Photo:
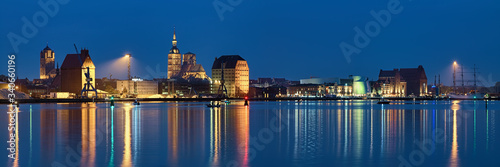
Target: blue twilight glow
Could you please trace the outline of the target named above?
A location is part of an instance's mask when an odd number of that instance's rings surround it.
[[[438,2],[430,0],[407,1],[399,0],[403,9],[401,13],[392,16],[390,24],[382,28],[377,36],[370,38],[370,43],[357,54],[353,55],[349,64],[338,47],[341,42],[353,44],[356,35],[355,26],[363,29],[368,22],[376,19],[369,12],[387,9],[388,0],[378,1],[369,0],[347,1],[322,1],[318,3],[292,0],[264,1],[265,0],[239,1],[238,6],[230,6],[232,10],[223,13],[223,21],[214,6],[212,2],[233,3],[237,1],[218,0],[204,1],[137,1],[133,0],[109,1],[99,1],[95,0],[73,1],[59,6],[59,10],[53,17],[49,16],[46,25],[37,28],[37,33],[19,44],[19,57],[16,61],[20,78],[38,78],[38,55],[47,43],[55,52],[56,62],[62,63],[65,55],[75,52],[73,45],[89,48],[93,60],[96,65],[96,76],[100,78],[113,73],[113,78],[126,78],[126,71],[101,71],[115,59],[121,57],[127,52],[138,56],[131,66],[137,76],[153,76],[147,70],[146,65],[154,69],[158,65],[160,70],[158,74],[166,72],[166,63],[174,26],[175,24],[179,50],[183,53],[190,51],[197,54],[197,62],[209,69],[213,62],[213,58],[225,54],[239,54],[249,62],[251,78],[262,77],[284,77],[295,80],[312,76],[320,77],[358,75],[373,78],[377,76],[379,69],[414,67],[421,64],[426,68],[427,76],[441,75],[442,82],[450,85],[452,80],[451,73],[446,66],[453,60],[464,62],[464,66],[471,67],[475,64],[481,67],[481,72],[488,76],[491,72],[494,81],[500,80],[497,65],[500,60],[498,45],[500,37],[500,1],[442,0]],[[32,16],[39,11],[43,11],[37,1],[19,1],[10,0],[2,2],[0,34],[0,53],[6,55],[15,51],[6,35],[11,32],[22,37],[23,16],[33,23]],[[6,69],[6,63],[0,63],[0,69]],[[91,9],[93,12],[82,12],[81,9]]]

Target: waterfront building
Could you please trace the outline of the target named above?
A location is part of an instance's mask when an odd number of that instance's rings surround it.
[[[287,87],[282,86],[278,85],[274,85],[269,87],[264,88],[263,93],[264,97],[267,98],[285,97],[287,96]]]
[[[307,79],[300,79],[300,84],[331,84],[335,83],[339,84],[340,82],[340,78],[311,78]]]
[[[402,76],[405,80],[407,83],[407,87],[408,95],[423,96],[427,95],[428,91],[427,84],[427,79],[425,71],[422,65],[420,65],[416,68],[401,68],[400,71]]]
[[[26,94],[28,94],[33,98],[45,98],[45,95],[47,95],[49,90],[47,86],[45,85],[27,85],[25,86],[26,92]]]
[[[171,97],[197,97],[210,96],[211,92],[210,81],[206,80],[191,80],[189,81],[181,78],[179,79],[153,79],[158,82],[158,86],[159,86],[158,90],[161,91],[158,93],[165,95],[171,95]]]
[[[421,64],[418,68],[405,68],[389,70],[380,70],[379,76],[378,83],[380,87],[378,94],[384,96],[400,97],[411,96],[425,96],[428,92],[427,83],[427,79],[424,68]]]
[[[308,84],[325,85],[325,95],[331,97],[338,97],[355,96],[359,97],[362,96],[366,96],[369,91],[368,85],[366,77],[356,76],[350,76],[347,78],[318,78],[302,79],[300,80],[301,84]]]
[[[68,92],[51,92],[50,91],[49,98],[56,99],[60,99],[71,98],[71,94]]]
[[[99,90],[102,90],[107,91],[107,92],[112,94],[116,92],[117,88],[117,83],[118,79],[108,79],[107,77],[103,77],[105,78],[96,79],[96,83],[95,88]]]
[[[269,98],[286,97],[288,92],[287,91],[287,87],[282,86],[278,85],[272,85],[274,86],[264,87],[250,87],[249,90],[248,96],[254,98]]]
[[[222,73],[224,73],[224,80],[227,91],[229,97],[242,97],[248,94],[249,88],[249,68],[246,60],[241,57],[242,56],[236,55],[225,55],[218,58],[216,58],[212,67],[212,93],[217,93],[218,91],[219,85],[221,85]]]
[[[263,98],[265,96],[263,92],[264,92],[264,88],[260,87],[250,86],[249,88],[248,97],[255,98]]]
[[[352,80],[353,96],[366,96],[371,92],[368,80],[368,78],[359,76],[352,76]]]
[[[339,84],[335,83],[333,84],[329,84],[325,85],[326,92],[326,96],[333,97],[348,97],[353,96],[353,87],[352,82],[342,82]]]
[[[268,87],[277,86],[286,87],[290,85],[291,85],[291,83],[290,81],[285,79],[286,78],[259,78],[256,80],[250,80],[250,87],[266,88]]]
[[[117,86],[117,90],[121,93],[125,95],[131,95],[134,97],[146,98],[150,96],[158,94],[158,82],[156,81],[151,81],[145,80],[138,78],[132,78],[132,80],[118,80],[116,84]]]
[[[407,92],[407,84],[406,82],[401,75],[399,69],[394,69],[392,70],[380,70],[378,82],[379,90],[378,94],[382,96],[391,97],[405,97]]]
[[[56,76],[55,59],[55,52],[47,45],[40,53],[40,79],[44,80],[47,79],[51,79],[55,77]]]
[[[326,89],[325,85],[321,84],[300,84],[296,85],[293,85],[288,87],[287,90],[287,96],[292,97],[312,97],[310,96],[317,97],[322,97],[326,95]]]
[[[86,85],[87,79],[84,73],[87,73],[87,66],[89,69],[90,75],[89,77],[91,78],[90,82],[95,88],[95,66],[89,54],[89,50],[83,48],[79,54],[67,54],[61,66],[61,76],[60,83],[62,92],[68,92],[73,93],[77,95],[80,95],[83,88],[85,83]],[[88,98],[92,96],[92,92],[89,92]]]

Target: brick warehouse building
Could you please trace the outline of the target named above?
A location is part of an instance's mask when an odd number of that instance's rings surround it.
[[[425,96],[427,93],[427,79],[425,71],[422,65],[420,65],[416,68],[405,68],[390,70],[380,70],[378,83],[381,87],[379,94],[386,96],[407,96],[411,95],[418,96]]]
[[[74,93],[79,96],[86,81],[85,73],[87,72],[87,67],[89,67],[90,73],[90,77],[94,79],[90,83],[95,86],[95,66],[91,58],[87,49],[82,49],[80,54],[67,54],[61,66],[61,91],[66,92]]]

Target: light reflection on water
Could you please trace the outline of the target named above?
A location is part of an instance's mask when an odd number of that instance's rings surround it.
[[[338,165],[343,166],[395,166],[405,163],[415,166],[458,166],[483,164],[490,165],[500,163],[500,159],[494,157],[500,152],[495,121],[500,118],[494,114],[499,108],[500,102],[489,102],[487,111],[483,101],[429,101],[417,104],[401,101],[391,105],[379,105],[371,101],[305,101],[301,103],[284,101],[280,102],[252,102],[247,107],[237,102],[221,108],[206,108],[203,103],[143,103],[140,107],[119,103],[113,109],[103,104],[29,104],[21,105],[15,142],[17,154],[14,159],[3,158],[6,166],[30,166],[38,164],[42,166],[60,165],[71,166],[232,166],[312,166]],[[434,148],[429,154],[424,148],[414,142],[432,141],[433,145],[427,145],[427,149]],[[6,128],[2,128],[0,140],[7,141],[10,133]],[[4,117],[0,123],[7,127],[9,117]],[[0,109],[7,111],[9,106],[3,105]]]

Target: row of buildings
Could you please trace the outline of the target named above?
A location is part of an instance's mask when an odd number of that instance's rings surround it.
[[[206,75],[206,73],[202,65],[196,63],[196,54],[189,52],[182,55],[177,47],[177,41],[175,32],[175,28],[172,43],[172,47],[168,55],[168,60],[167,79],[159,79],[163,91],[162,94],[173,95],[181,95],[196,96],[213,96],[243,97],[247,95],[249,90],[249,67],[247,61],[238,55],[225,55],[215,59],[211,69],[212,74],[212,78]]]
[[[100,96],[117,95],[123,97],[139,97],[143,98],[152,97],[215,97],[221,94],[225,94],[229,97],[241,97],[245,96],[261,98],[286,97],[352,97],[375,96],[393,97],[424,96],[428,95],[427,78],[423,67],[386,70],[380,70],[378,80],[370,82],[367,77],[355,76],[350,76],[346,78],[311,78],[298,81],[290,81],[283,78],[259,78],[255,80],[250,80],[248,63],[240,55],[225,55],[215,59],[211,69],[212,78],[208,76],[202,65],[196,63],[196,54],[189,52],[182,55],[177,47],[176,35],[174,31],[172,46],[168,55],[168,62],[167,78],[158,78],[151,80],[144,80],[136,77],[125,80],[106,78],[97,79],[95,75],[96,69],[87,49],[82,49],[79,53],[66,55],[61,67],[55,67],[55,53],[48,45],[40,52],[40,78],[32,81],[25,79],[17,80],[19,86],[33,97],[55,97],[49,92],[65,92],[71,97],[79,97],[83,95],[82,90],[88,82],[95,87],[95,91],[88,92],[87,96]]]
[[[40,53],[40,79],[35,79],[31,82],[27,79],[18,79],[16,84],[19,88],[34,97],[40,97],[47,96],[54,97],[53,93],[68,94],[77,97],[82,96],[82,88],[88,83],[95,86],[96,90],[88,93],[92,97],[94,93],[101,96],[118,95],[124,97],[140,97],[144,98],[151,97],[216,97],[222,94],[232,97],[241,97],[246,96],[260,98],[287,97],[406,97],[433,96],[437,91],[436,83],[428,85],[427,77],[424,69],[421,65],[416,68],[406,68],[387,70],[380,70],[377,80],[370,80],[366,77],[356,76],[350,76],[346,78],[311,78],[298,81],[291,81],[284,78],[259,78],[255,80],[250,80],[248,63],[240,55],[225,55],[214,59],[211,70],[212,78],[208,76],[202,65],[196,62],[196,54],[189,52],[182,55],[177,47],[176,35],[174,30],[172,46],[168,55],[168,62],[167,78],[158,78],[151,80],[144,80],[135,77],[129,80],[122,80],[107,78],[95,78],[95,67],[87,49],[82,49],[78,54],[67,54],[61,67],[55,65],[55,52],[47,45]],[[500,83],[489,89],[498,91]]]
[[[143,97],[141,98],[154,97],[158,98],[165,97],[218,97],[222,96],[233,97],[242,97],[247,95],[249,90],[249,69],[247,61],[238,55],[226,55],[216,58],[212,66],[212,79],[207,75],[205,70],[202,65],[196,62],[196,54],[189,52],[182,54],[177,47],[177,40],[174,28],[172,47],[169,52],[167,62],[168,66],[166,78],[156,78],[152,80],[144,80],[138,77],[135,77],[123,80],[107,78],[96,78],[96,68],[90,56],[88,49],[82,49],[79,53],[73,54],[67,54],[60,68],[55,62],[55,51],[51,49],[48,45],[40,52],[40,78],[31,81],[27,79],[17,79],[18,90],[26,93],[35,98],[69,98],[92,97],[106,97],[112,95],[123,97]]]
[[[357,76],[350,76],[346,78],[317,78],[301,79],[300,82],[288,81],[283,78],[260,78],[257,80],[253,80],[253,85],[251,83],[249,95],[251,97],[263,98],[286,97],[411,97],[428,96],[432,94],[428,91],[427,78],[423,66],[419,66],[416,68],[405,68],[389,70],[380,70],[378,79],[374,81],[370,81],[367,77]]]
[[[96,68],[90,56],[88,49],[83,49],[77,54],[67,54],[61,66],[55,64],[55,52],[47,45],[40,53],[40,78],[32,81],[25,79],[19,79],[16,85],[21,85],[20,89],[34,97],[49,97],[53,98],[60,97],[104,97],[112,95],[123,97],[137,97],[144,98],[153,97],[157,98],[168,97],[242,97],[246,96],[260,98],[289,97],[359,97],[372,96],[392,97],[425,96],[429,95],[426,73],[422,65],[415,68],[406,68],[387,70],[380,70],[378,80],[370,80],[366,77],[358,76],[350,76],[346,78],[311,78],[298,81],[290,81],[283,78],[259,78],[255,80],[250,80],[249,73],[249,67],[247,61],[238,55],[225,55],[215,58],[211,70],[211,78],[207,74],[202,65],[197,63],[197,55],[190,52],[182,54],[179,49],[176,34],[174,29],[171,49],[169,50],[167,64],[167,78],[157,78],[150,80],[144,80],[138,77],[133,77],[123,80],[107,78],[95,78]]]

